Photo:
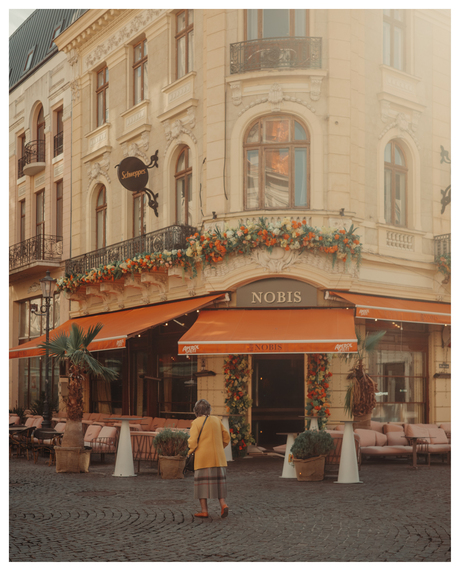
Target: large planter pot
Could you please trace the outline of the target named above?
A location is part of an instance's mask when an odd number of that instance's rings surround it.
[[[371,427],[371,423],[372,413],[368,413],[368,414],[358,416],[354,415],[353,420],[353,430],[360,429],[370,429]]]
[[[172,457],[170,457],[159,455],[158,469],[159,473],[163,479],[180,479],[184,478],[183,470],[184,472],[186,457],[179,455]]]
[[[61,473],[78,473],[82,472],[86,473],[89,471],[90,457],[92,449],[89,447],[69,447],[55,446],[56,462],[56,472]]]
[[[326,455],[324,454],[319,456],[306,459],[293,459],[296,472],[297,480],[302,481],[320,481],[324,479],[325,461]]]

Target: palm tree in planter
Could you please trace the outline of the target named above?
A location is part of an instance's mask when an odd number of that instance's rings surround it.
[[[375,350],[381,338],[385,335],[386,331],[381,331],[364,336],[364,340],[357,332],[358,347],[357,358],[347,376],[347,380],[352,380],[347,389],[344,408],[350,417],[353,416],[354,423],[353,428],[357,428],[370,429],[372,412],[376,405],[375,393],[377,389],[377,385],[367,374],[364,368],[364,358]],[[344,358],[348,359],[349,355]]]
[[[61,447],[61,451],[67,454],[61,454],[62,458],[68,458],[62,463],[61,470],[58,464],[58,447],[56,456],[57,462],[57,471],[80,471],[79,455],[84,449],[84,441],[82,429],[82,419],[84,410],[83,403],[83,381],[88,372],[109,381],[114,380],[118,377],[118,373],[107,367],[101,365],[89,352],[88,347],[104,326],[99,323],[92,327],[89,327],[86,333],[74,323],[69,333],[61,333],[47,342],[40,344],[39,347],[48,351],[50,356],[55,358],[60,362],[68,362],[68,394],[63,399],[65,403],[67,412],[67,419]]]

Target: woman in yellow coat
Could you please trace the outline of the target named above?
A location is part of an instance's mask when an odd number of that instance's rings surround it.
[[[192,422],[188,443],[189,453],[195,452],[194,493],[194,498],[199,499],[201,506],[201,513],[195,513],[195,517],[208,517],[207,498],[218,498],[221,506],[221,517],[228,517],[228,507],[225,501],[227,492],[226,477],[226,468],[227,464],[224,449],[230,442],[230,436],[218,417],[210,416],[211,406],[208,401],[201,399],[195,404],[194,411],[197,418]],[[201,436],[199,437],[202,428]]]

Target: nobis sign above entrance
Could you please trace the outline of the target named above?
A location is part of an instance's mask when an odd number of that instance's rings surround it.
[[[117,168],[118,179],[125,188],[132,192],[144,192],[149,196],[148,206],[154,210],[156,216],[158,217],[158,193],[155,194],[146,187],[149,179],[148,168],[158,167],[158,149],[155,154],[151,156],[149,165],[144,164],[142,160],[136,157],[127,157],[114,167]]]
[[[317,292],[316,288],[306,283],[291,279],[275,278],[269,278],[253,282],[242,287],[237,290],[236,306],[241,308],[258,307],[281,307],[285,308],[308,307],[312,307],[317,306]]]

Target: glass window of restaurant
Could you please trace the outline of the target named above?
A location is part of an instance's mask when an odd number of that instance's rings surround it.
[[[198,314],[195,312],[190,315],[183,316],[157,328],[155,332],[155,345],[158,351],[157,357],[158,363],[158,377],[162,379],[159,385],[159,412],[161,417],[189,418],[193,416],[193,407],[197,400],[197,383],[193,375],[197,370],[197,356],[178,355],[178,341],[195,320]]]
[[[90,384],[90,393],[91,407],[90,412],[95,412],[111,414],[122,414],[122,395],[123,373],[123,364],[125,349],[121,350],[114,350],[100,351],[93,354],[100,363],[100,364],[113,370],[118,373],[118,378],[114,380],[110,381],[104,379],[92,377]]]
[[[18,359],[19,371],[18,382],[18,406],[28,409],[34,402],[40,398],[40,394],[45,388],[46,362],[45,356]],[[41,317],[31,312],[31,306],[35,305],[40,308],[42,301],[42,296],[17,303],[19,308],[19,345],[45,334],[45,317]],[[59,364],[51,358],[50,373],[51,401],[53,405],[57,405],[59,373]],[[53,329],[60,324],[60,296],[57,292],[50,307],[50,325]]]
[[[377,384],[378,388],[376,394],[377,405],[373,413],[373,420],[384,422],[394,422],[425,423],[427,416],[427,392],[428,382],[427,375],[428,331],[426,325],[420,324],[388,322],[381,327],[372,326],[372,331],[383,329],[388,329],[385,335],[380,341],[376,351],[370,354],[368,370],[370,376]]]

